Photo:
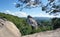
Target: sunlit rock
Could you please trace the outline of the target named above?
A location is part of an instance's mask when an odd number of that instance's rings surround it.
[[[2,18],[0,18],[0,37],[21,37],[21,35],[18,29],[12,22],[5,20]]]

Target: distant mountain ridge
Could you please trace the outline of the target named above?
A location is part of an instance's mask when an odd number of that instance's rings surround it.
[[[48,21],[52,19],[48,17],[47,17],[34,17],[35,20],[46,21]]]

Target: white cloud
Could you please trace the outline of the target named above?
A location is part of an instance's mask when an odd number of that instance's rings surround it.
[[[25,12],[12,12],[9,10],[4,11],[5,14],[9,14],[20,17],[27,17],[28,14]]]
[[[36,17],[49,17],[51,18],[56,17],[60,17],[60,15],[53,16],[55,15],[50,15],[47,13],[38,13],[34,14],[30,14],[31,16]]]
[[[9,14],[14,15],[14,13],[9,10],[5,10],[4,12],[5,14]]]
[[[55,17],[60,17],[60,16],[56,15],[57,16],[51,15],[50,15],[46,13],[44,14],[42,13],[38,15],[41,17],[52,17],[50,18]]]
[[[20,11],[18,12],[12,12],[9,10],[5,10],[4,12],[5,14],[9,14],[20,17],[28,17],[26,16],[31,15],[33,17],[52,17],[50,18],[55,17],[60,17],[60,14],[59,16],[55,16],[44,13],[38,13],[40,14],[35,13],[37,14],[32,13],[28,13]]]
[[[27,17],[27,16],[26,12],[15,12],[14,15],[20,17]]]

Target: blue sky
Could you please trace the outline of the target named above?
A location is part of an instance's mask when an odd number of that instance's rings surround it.
[[[31,9],[23,9],[23,11],[19,11],[19,9],[15,7],[15,4],[19,1],[17,0],[0,0],[0,12],[4,12],[4,13],[13,15],[21,17],[27,17],[27,15],[30,15],[34,17],[60,17],[60,16],[57,16],[49,15],[41,10],[41,7],[39,7]],[[47,0],[43,0],[44,4],[48,3],[47,2]]]

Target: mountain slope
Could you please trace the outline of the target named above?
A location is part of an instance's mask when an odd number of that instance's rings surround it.
[[[16,16],[10,15],[9,14],[5,14],[5,13],[0,13],[0,16],[1,18],[4,18],[14,23],[16,26],[20,31],[22,35],[29,35],[29,34],[37,33],[37,32],[47,31],[47,30],[52,30],[52,26],[50,26],[48,22],[43,23],[41,26],[39,25],[39,26],[37,30],[32,28],[32,26],[31,26],[26,22],[26,18],[20,18]],[[46,26],[44,26],[46,24]],[[40,22],[39,22],[40,23]],[[44,24],[44,25],[43,24]]]
[[[30,34],[32,29],[31,30],[31,26],[28,25],[25,18],[20,18],[16,16],[11,15],[3,13],[0,13],[0,17],[3,18],[5,18],[10,21],[14,23],[20,31],[22,34],[23,35],[25,35]]]

